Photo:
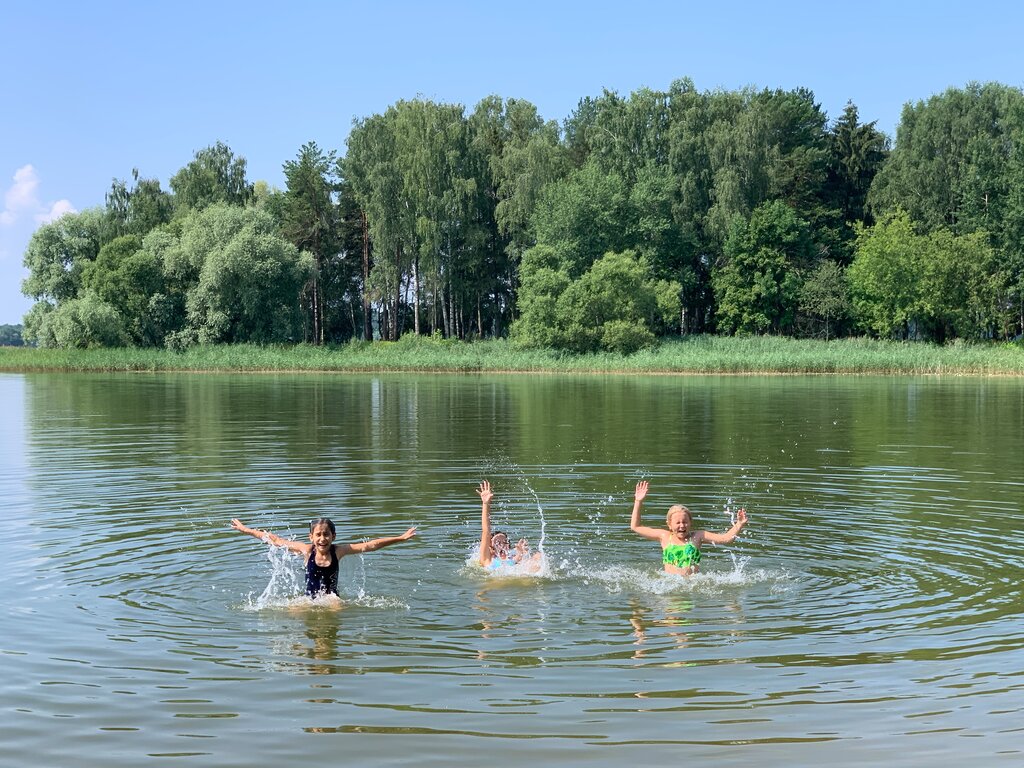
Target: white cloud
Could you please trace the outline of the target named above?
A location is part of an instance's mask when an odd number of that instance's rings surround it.
[[[0,227],[11,227],[24,217],[31,217],[36,223],[48,223],[66,213],[77,211],[66,198],[49,204],[42,203],[37,195],[40,181],[35,169],[31,164],[26,164],[15,171],[13,178],[14,184],[4,193],[4,209],[0,213]]]
[[[68,200],[62,199],[52,204],[50,210],[45,213],[37,213],[34,218],[38,223],[48,223],[53,221],[68,213],[76,213],[77,211]]]

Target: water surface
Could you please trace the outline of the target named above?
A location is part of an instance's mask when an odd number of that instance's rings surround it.
[[[238,376],[170,375],[0,375],[0,490],[5,501],[0,518],[0,737],[10,765],[141,766],[155,765],[246,766],[337,760],[382,765],[475,765],[490,761],[599,766],[680,760],[727,765],[860,764],[955,766],[1020,762],[1024,740],[1024,624],[1021,620],[1024,382],[1015,379],[842,377],[438,376]],[[421,535],[410,543],[342,561],[343,608],[306,604],[297,560],[229,529],[231,517],[299,539],[320,514],[335,518],[342,540],[397,534],[416,523]],[[660,573],[658,547],[627,530],[633,485],[650,480],[645,523],[659,526],[670,503],[686,503],[698,527],[724,531],[738,505],[748,508],[752,522],[737,544],[705,550],[703,573],[689,580]],[[486,476],[496,486],[495,524],[544,548],[548,568],[538,578],[493,578],[468,564],[479,531],[478,481]]]

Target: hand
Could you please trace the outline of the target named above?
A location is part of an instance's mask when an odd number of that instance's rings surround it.
[[[634,496],[635,502],[640,502],[644,500],[647,494],[649,486],[649,482],[645,480],[637,483]]]
[[[398,538],[401,540],[407,540],[415,536],[416,532],[416,528],[417,527],[413,526],[400,536]]]
[[[736,523],[741,526],[745,525],[748,519],[747,514],[745,508],[741,508],[737,510],[736,517]]]
[[[233,529],[246,533],[250,530],[238,519],[231,519],[231,525]]]
[[[488,506],[494,495],[491,489],[491,484],[487,481],[482,481],[479,487],[476,491],[481,498],[483,504]]]
[[[529,554],[529,545],[527,539],[521,538],[516,545],[516,550],[519,554],[524,556]]]

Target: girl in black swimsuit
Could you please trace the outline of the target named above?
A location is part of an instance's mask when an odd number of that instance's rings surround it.
[[[280,546],[304,557],[306,569],[306,594],[313,598],[338,593],[338,580],[339,560],[346,555],[372,552],[384,547],[406,541],[415,535],[416,528],[412,527],[400,536],[374,539],[366,542],[352,543],[335,543],[336,531],[334,523],[329,518],[317,518],[310,523],[309,544],[283,538],[266,531],[247,527],[239,519],[232,519],[231,524],[234,529],[265,541],[273,546]]]

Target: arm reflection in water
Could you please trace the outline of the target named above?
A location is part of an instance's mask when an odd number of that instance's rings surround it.
[[[693,623],[692,620],[682,617],[694,608],[692,601],[685,599],[677,599],[668,609],[663,618],[652,620],[647,617],[650,608],[640,605],[637,601],[632,601],[632,613],[629,619],[633,632],[635,649],[632,658],[637,659],[647,658],[648,650],[644,646],[648,644],[648,628],[666,627],[671,629],[664,634],[673,640],[674,645],[678,648],[685,648],[689,645],[690,637],[680,629]]]
[[[295,651],[296,656],[303,656],[315,662],[307,665],[308,673],[319,675],[335,674],[339,671],[336,662],[338,658],[339,632],[342,620],[338,613],[322,611],[306,611],[303,616],[306,626],[305,634],[311,643],[296,644]]]

